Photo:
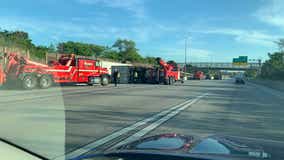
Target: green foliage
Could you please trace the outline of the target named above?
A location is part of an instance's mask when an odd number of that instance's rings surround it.
[[[51,44],[48,46],[48,53],[56,53],[56,49],[55,45]]]
[[[152,57],[146,56],[148,57],[145,57],[143,61],[144,61],[144,63],[152,65],[157,65],[157,60],[156,62],[157,57]]]
[[[248,70],[244,73],[246,77],[251,78],[256,78],[257,76],[257,71],[255,70]]]
[[[34,47],[30,50],[32,54],[31,53],[31,57],[34,57],[40,59],[44,59],[46,55],[47,51],[48,53],[48,48],[44,46],[38,46]]]
[[[276,41],[276,43],[278,46],[280,51],[283,52],[284,50],[284,39],[278,39],[280,40]]]
[[[53,43],[48,46],[36,46],[29,37],[28,33],[21,31],[14,31],[0,30],[0,46],[4,47],[13,48],[17,48],[23,51],[29,51],[31,58],[34,58],[43,60],[47,53],[53,53],[57,52],[62,53],[69,54],[73,53],[77,55],[90,56],[101,57],[116,60],[114,61],[147,63],[147,64],[156,65],[156,57],[148,57],[144,58],[139,54],[138,50],[134,41],[125,39],[118,39],[111,47],[107,47],[99,45],[77,42],[70,41],[58,43],[56,47]]]
[[[142,62],[143,60],[142,56],[138,53],[138,48],[137,50],[136,45],[134,41],[130,40],[122,39],[118,39],[113,45],[112,47],[118,50],[118,53],[121,61],[124,62],[128,61],[133,62]]]
[[[118,52],[117,51],[107,47],[106,48],[103,52],[100,57],[110,59],[117,61],[119,61],[121,59]]]
[[[77,55],[88,56],[97,56],[97,57],[101,55],[105,49],[105,47],[93,44],[82,43],[78,42],[69,41],[67,42],[63,42],[58,44],[57,49],[58,52],[61,53],[70,54],[72,53]]]
[[[176,68],[177,67],[177,63],[175,61],[171,60],[170,60],[166,63],[170,64]]]
[[[266,61],[263,65],[261,69],[261,77],[269,79],[284,79],[284,52],[276,52],[272,54],[269,53],[269,60]]]
[[[27,50],[31,51],[30,52],[31,57],[39,58],[43,58],[48,50],[47,51],[47,47],[41,46],[37,46],[33,44],[31,39],[29,37],[28,33],[21,31],[12,31],[2,30],[4,31],[0,31],[0,46],[11,48],[17,48],[25,51]]]
[[[0,31],[0,45],[3,46],[16,48],[27,49],[33,47],[35,46],[32,43],[31,39],[29,39],[28,33],[20,31],[16,31],[12,32],[5,30],[4,31]]]

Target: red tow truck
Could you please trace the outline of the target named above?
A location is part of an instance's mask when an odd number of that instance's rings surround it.
[[[196,71],[194,74],[194,79],[198,80],[202,80],[206,78],[204,77],[206,77],[202,71]]]
[[[183,84],[183,80],[180,79],[180,70],[179,66],[176,67],[172,65],[167,63],[160,58],[157,58],[157,61],[160,66],[158,73],[157,80],[158,78],[158,82],[161,82],[167,85],[171,85],[175,83],[177,81],[181,81]]]
[[[5,83],[6,79],[6,76],[3,70],[2,66],[0,66],[0,86],[1,86]]]
[[[25,89],[32,89],[37,87],[44,88],[49,88],[54,83],[60,83],[58,84],[67,83],[86,83],[89,85],[97,84],[106,85],[110,82],[110,76],[107,69],[102,67],[101,66],[100,62],[92,59],[78,58],[74,54],[64,55],[61,56],[58,61],[52,61],[47,65],[29,60],[28,58],[15,54],[10,54],[4,57],[4,67],[0,68],[0,83],[5,84],[19,84]]]

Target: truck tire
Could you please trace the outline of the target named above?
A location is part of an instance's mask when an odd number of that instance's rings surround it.
[[[172,85],[172,77],[169,77],[169,85]]]
[[[39,82],[39,87],[43,89],[45,89],[51,87],[53,83],[53,80],[51,76],[47,75],[44,75],[40,77]]]
[[[171,85],[174,85],[175,81],[174,77],[170,77],[170,81]]]
[[[88,83],[86,83],[90,86],[93,86],[94,84],[93,79],[95,78],[93,77],[88,77]]]
[[[38,82],[37,84],[37,78],[35,76],[31,75],[27,75],[23,78],[22,83],[22,87],[25,89],[33,89],[37,86]]]
[[[104,74],[101,78],[101,85],[105,86],[109,84],[109,77],[105,75]]]
[[[164,83],[165,85],[169,85],[169,77],[167,78],[165,78]]]

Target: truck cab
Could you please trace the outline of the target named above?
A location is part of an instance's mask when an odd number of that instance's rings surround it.
[[[74,56],[76,55],[64,55],[59,58],[58,63],[58,64],[53,63],[52,69],[47,70],[53,75],[55,82],[60,83],[87,83],[89,84],[100,83],[103,76],[109,78],[108,72],[107,69],[102,67],[100,61],[91,59],[76,57]]]

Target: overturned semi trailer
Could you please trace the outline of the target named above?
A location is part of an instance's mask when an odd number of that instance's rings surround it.
[[[138,83],[143,84],[147,83],[152,84],[158,83],[157,76],[157,69],[151,67],[135,66],[112,66],[112,76],[115,70],[118,70],[120,74],[119,81],[119,83],[123,84],[130,83]],[[112,82],[113,80],[113,75],[112,77]]]

